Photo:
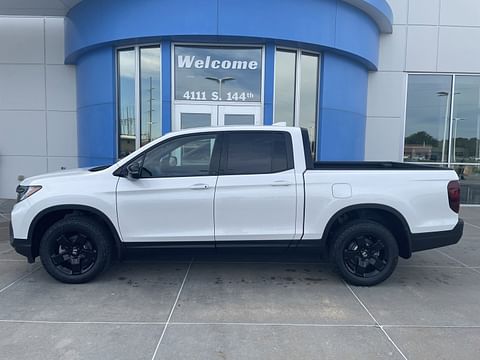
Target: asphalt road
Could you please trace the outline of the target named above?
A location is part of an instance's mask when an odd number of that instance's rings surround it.
[[[466,221],[465,234],[459,245],[415,254],[411,260],[402,260],[393,276],[383,284],[372,288],[347,286],[318,253],[293,251],[182,251],[140,252],[130,254],[124,262],[116,264],[91,284],[67,285],[57,282],[48,276],[39,263],[30,265],[13,251],[8,244],[8,214],[0,214],[0,359],[9,359],[303,359],[479,359],[480,349],[480,208],[462,208],[462,216]]]

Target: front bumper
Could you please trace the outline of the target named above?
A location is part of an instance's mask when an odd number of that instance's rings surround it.
[[[15,239],[14,237],[12,224],[10,221],[10,242],[11,246],[15,249],[16,252],[24,256],[26,256],[29,263],[34,263],[35,260],[33,256],[33,249],[32,244],[30,239]]]
[[[463,234],[464,222],[461,218],[456,225],[452,230],[447,231],[412,234],[411,235],[412,252],[414,252],[426,250],[451,245],[458,243],[461,238]]]

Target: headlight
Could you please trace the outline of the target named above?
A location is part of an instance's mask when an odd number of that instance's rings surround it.
[[[19,202],[26,199],[38,191],[43,187],[41,186],[23,186],[19,185],[16,189],[17,195],[17,202]]]

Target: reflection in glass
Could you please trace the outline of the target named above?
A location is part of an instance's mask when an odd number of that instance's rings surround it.
[[[262,56],[262,49],[258,47],[254,48],[240,47],[206,47],[177,45],[174,50],[175,92],[175,100],[198,101],[261,102]]]
[[[181,129],[185,129],[211,126],[211,114],[205,113],[181,113],[181,120],[180,118],[181,124]]]
[[[296,63],[296,52],[283,50],[278,50],[276,53],[275,66],[275,116],[274,123],[285,123],[286,126],[294,126],[295,111]]]
[[[160,59],[160,47],[155,47],[140,48],[140,92],[141,102],[140,100],[141,110],[140,114],[141,120],[141,132],[140,147],[161,136],[161,98]]]
[[[452,140],[451,163],[476,163],[480,162],[480,145],[479,141],[480,137],[480,77],[476,76],[456,76],[455,85],[454,106],[452,124]]]
[[[409,75],[406,121],[404,160],[407,161],[431,162],[448,163],[448,155],[450,123],[450,108],[452,93],[452,76],[442,75]]]
[[[143,163],[142,173],[142,177],[173,177],[196,176],[204,176],[209,175],[210,163],[216,138],[216,134],[208,134],[206,135],[193,135],[172,139],[161,144],[146,153]]]
[[[299,120],[299,126],[307,129],[310,137],[312,153],[315,153],[316,127],[317,118],[318,84],[318,75],[319,59],[317,55],[303,54],[302,52],[300,62],[301,72],[299,94],[300,94],[299,105],[299,112],[298,116]]]
[[[461,204],[480,204],[480,167],[473,165],[463,164],[453,165],[460,179],[461,193]]]
[[[136,146],[136,131],[135,127],[136,122],[135,93],[135,50],[133,49],[118,50],[118,105],[119,127],[119,158],[124,157],[134,151]]]
[[[224,119],[224,125],[228,126],[233,125],[254,125],[255,121],[255,116],[252,114],[225,114]]]

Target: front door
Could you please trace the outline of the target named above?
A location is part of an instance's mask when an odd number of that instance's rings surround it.
[[[176,131],[184,129],[214,126],[252,125],[262,125],[261,106],[219,105],[189,104],[182,104],[180,105],[175,105],[173,130]]]
[[[218,106],[218,125],[221,126],[244,125],[262,125],[261,112],[261,106],[229,106]]]
[[[217,106],[213,105],[203,105],[198,104],[194,105],[175,105],[173,130],[176,131],[191,128],[208,127],[213,126],[217,126],[218,122],[217,113]]]
[[[140,178],[136,179],[124,177],[120,178],[117,188],[117,205],[118,221],[123,241],[128,242],[151,242],[168,241],[175,242],[198,241],[214,241],[214,210],[213,205],[219,156],[212,156],[218,151],[216,147],[218,135],[212,132],[201,134],[190,134],[169,139],[150,149],[132,162],[137,162],[142,169]]]

